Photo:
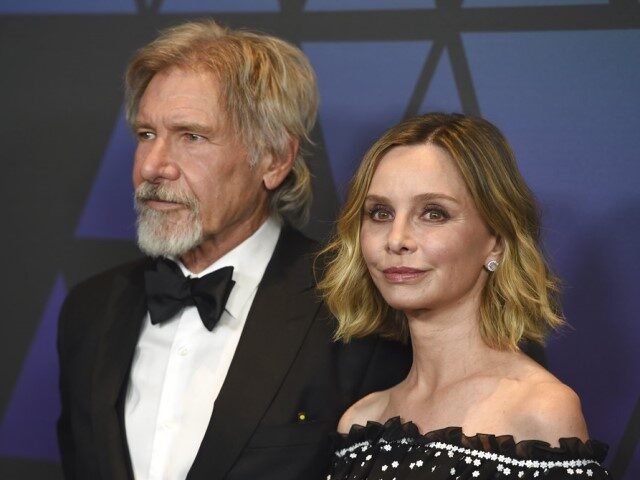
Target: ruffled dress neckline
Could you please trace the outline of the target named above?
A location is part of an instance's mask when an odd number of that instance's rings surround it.
[[[326,479],[331,480],[610,480],[609,474],[601,464],[606,455],[608,446],[595,440],[582,441],[577,438],[560,438],[558,447],[551,447],[548,442],[537,440],[515,441],[512,435],[477,434],[472,436],[465,435],[460,427],[447,427],[422,434],[413,422],[402,422],[399,417],[393,417],[383,424],[371,421],[364,426],[354,425],[347,434],[334,433],[335,449]]]
[[[571,459],[590,458],[602,463],[608,452],[608,446],[599,440],[590,439],[585,442],[575,437],[559,438],[559,447],[552,447],[548,442],[536,439],[516,441],[512,435],[497,435],[480,433],[470,436],[465,435],[461,427],[453,426],[434,430],[424,433],[420,433],[418,426],[410,421],[402,422],[400,416],[388,419],[384,424],[374,421],[368,421],[365,426],[354,424],[347,434],[336,433],[335,445],[342,447],[357,443],[382,441],[390,443],[404,439],[415,444],[422,444],[441,443],[465,449],[495,453],[499,455],[521,459],[529,459],[553,461]]]

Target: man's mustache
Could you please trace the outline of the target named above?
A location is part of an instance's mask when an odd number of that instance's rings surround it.
[[[162,201],[182,204],[191,209],[197,209],[199,205],[197,199],[193,196],[184,192],[175,190],[163,184],[156,184],[148,182],[143,182],[136,188],[134,197],[137,203],[150,200],[155,201]]]

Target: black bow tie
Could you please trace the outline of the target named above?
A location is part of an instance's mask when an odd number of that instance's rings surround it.
[[[171,318],[186,306],[195,305],[206,328],[211,332],[222,314],[229,295],[235,283],[232,279],[233,267],[225,267],[198,278],[188,278],[183,275],[178,265],[173,262],[160,258],[156,263],[156,269],[145,271],[145,288],[147,295],[147,305],[153,325]]]

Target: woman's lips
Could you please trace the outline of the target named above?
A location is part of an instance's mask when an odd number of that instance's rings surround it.
[[[424,270],[407,267],[391,267],[383,270],[383,274],[388,281],[394,283],[401,283],[417,279],[427,272]]]

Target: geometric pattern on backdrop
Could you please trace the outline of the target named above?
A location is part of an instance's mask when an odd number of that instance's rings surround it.
[[[133,14],[137,13],[136,2],[133,0],[31,0],[3,0],[0,4],[0,14],[36,14],[40,15],[53,14],[94,14],[117,13],[128,13]]]
[[[437,64],[436,69],[427,87],[426,93],[417,113],[424,113],[436,111],[447,112],[461,112],[464,110],[461,102],[460,95],[456,86],[456,80],[452,69],[450,57],[447,49],[444,49]]]
[[[608,3],[608,0],[466,0],[462,3],[464,7],[493,7],[516,6],[532,6],[577,5],[600,4],[604,4]]]
[[[55,424],[60,412],[60,405],[58,395],[58,362],[56,352],[56,335],[58,315],[67,291],[63,277],[60,273],[56,279],[42,315],[39,327],[32,341],[0,426],[0,454],[5,456],[57,461],[59,457],[56,435]]]
[[[463,7],[473,8],[474,7],[534,7],[560,5],[588,5],[608,3],[608,0],[465,0],[462,4]]]
[[[317,74],[321,99],[319,117],[336,187],[343,200],[348,182],[368,147],[376,137],[391,125],[401,120],[421,69],[423,59],[427,56],[431,41],[409,42],[351,42],[303,43],[302,48],[310,59]]]
[[[637,93],[640,77],[640,31],[619,31],[490,33],[464,33],[463,39],[483,115],[498,125],[512,144],[522,171],[542,204],[545,246],[564,284],[563,305],[572,329],[558,341],[551,341],[547,349],[547,359],[552,370],[580,393],[592,436],[609,439],[612,454],[617,450],[616,443],[631,415],[640,391],[640,357],[628,333],[638,329],[637,319],[640,303],[635,279],[640,278],[640,198],[637,173],[640,148],[640,97]],[[607,352],[607,358],[600,358],[599,352]]]
[[[280,10],[279,0],[166,0],[162,2],[151,0],[51,0],[27,0],[11,1],[0,2],[0,14],[37,14],[41,15],[52,14],[97,14],[120,13],[136,14],[141,9],[150,9],[154,3],[160,5],[160,13],[194,13],[210,11],[214,8],[216,12],[276,12]]]
[[[343,11],[354,10],[358,11],[375,10],[389,10],[414,9],[435,8],[435,0],[377,0],[373,1],[369,0],[307,0],[305,7],[305,11]]]
[[[133,189],[131,175],[135,145],[135,139],[128,125],[122,108],[119,114],[104,155],[75,232],[76,238],[94,238],[135,240],[135,214],[133,206]]]
[[[342,42],[297,36],[317,71],[322,100],[319,118],[335,182],[340,195],[366,147],[381,131],[407,114],[438,110],[480,112],[502,129],[513,146],[524,174],[543,205],[545,246],[565,284],[564,306],[574,330],[549,346],[547,358],[552,370],[580,392],[593,435],[611,443],[609,463],[614,459],[620,437],[630,419],[640,388],[640,360],[632,343],[638,334],[637,315],[640,305],[635,279],[640,278],[640,203],[637,178],[640,143],[640,97],[637,93],[640,77],[640,34],[639,30],[591,30],[583,31],[476,32],[460,34],[471,78],[460,81],[461,57],[438,38],[406,40]],[[0,455],[54,460],[58,458],[53,425],[59,409],[57,393],[57,363],[54,347],[56,317],[67,288],[61,273],[55,282],[0,425]],[[270,13],[289,3],[304,7],[304,11],[393,10],[434,8],[446,2],[423,0],[311,0],[305,1],[232,0],[140,0],[62,1],[27,0],[0,4],[0,14],[54,13],[162,13],[247,12]],[[77,238],[133,240],[135,232],[130,173],[134,142],[121,112],[117,119],[75,232]],[[465,0],[462,8],[607,4],[605,0]],[[637,450],[623,479],[640,478],[640,460]],[[51,399],[32,405],[34,397]]]
[[[159,9],[159,13],[198,13],[210,11],[214,8],[216,12],[277,12],[281,9],[278,0],[165,0]]]

